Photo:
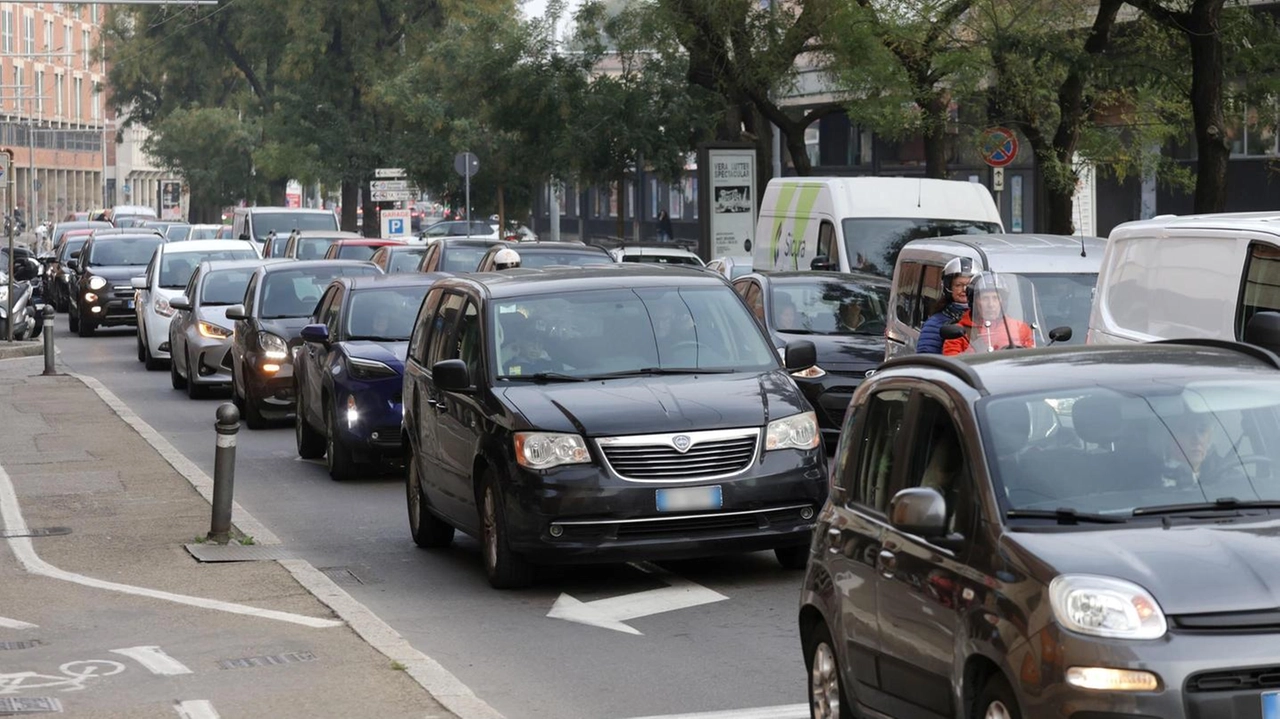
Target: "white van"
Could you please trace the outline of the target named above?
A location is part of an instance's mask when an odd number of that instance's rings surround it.
[[[1197,338],[1235,341],[1246,340],[1246,329],[1250,329],[1250,340],[1269,349],[1280,350],[1253,333],[1250,323],[1258,313],[1264,313],[1255,324],[1280,322],[1280,298],[1280,212],[1232,213],[1192,216],[1163,216],[1119,225],[1111,234],[1099,278],[1089,324],[1089,344],[1137,343],[1165,339]]]
[[[955,257],[972,259],[974,271],[992,272],[1026,278],[1034,294],[1042,336],[1051,329],[1064,326],[1072,328],[1072,338],[1063,343],[1084,344],[1098,272],[1105,254],[1106,240],[1094,237],[1030,234],[994,234],[915,240],[905,245],[898,254],[891,287],[889,319],[886,330],[885,358],[914,353],[922,325],[937,310],[942,293],[943,267]]]
[[[755,271],[815,270],[862,271],[890,277],[899,251],[908,241],[919,238],[1004,232],[1000,216],[988,188],[977,183],[934,179],[887,177],[788,178],[771,179],[765,191],[757,224],[752,254]]]

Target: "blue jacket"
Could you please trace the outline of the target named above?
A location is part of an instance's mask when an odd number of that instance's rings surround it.
[[[916,353],[935,354],[942,354],[943,342],[940,332],[942,326],[957,323],[967,309],[967,305],[953,302],[945,309],[929,317],[921,328],[916,347]]]

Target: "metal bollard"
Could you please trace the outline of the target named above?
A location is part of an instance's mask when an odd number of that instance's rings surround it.
[[[56,374],[55,368],[54,323],[55,313],[51,304],[45,304],[42,310],[43,324],[42,330],[44,334],[44,376],[51,376]]]
[[[233,403],[224,403],[217,410],[215,428],[217,433],[215,455],[211,529],[207,536],[208,541],[219,544],[228,544],[230,537],[233,496],[236,444],[236,435],[240,427],[238,410]]]

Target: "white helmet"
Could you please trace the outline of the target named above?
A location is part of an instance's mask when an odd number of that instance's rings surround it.
[[[943,274],[943,290],[950,292],[953,280],[960,275],[970,276],[974,275],[973,260],[967,257],[955,257],[948,261],[944,267]]]
[[[496,253],[494,259],[494,266],[495,270],[504,270],[520,267],[521,259],[517,252],[510,248],[503,248]]]

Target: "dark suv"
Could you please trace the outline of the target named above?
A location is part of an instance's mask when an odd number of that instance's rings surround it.
[[[407,488],[411,533],[420,546],[446,546],[457,528],[481,538],[489,581],[496,587],[520,586],[532,580],[532,563],[618,561],[633,558],[672,558],[774,549],[783,565],[803,567],[813,517],[825,497],[825,464],[815,416],[742,301],[725,282],[699,271],[616,264],[545,271],[522,269],[442,280],[431,288],[417,319],[405,371],[405,435],[410,463]],[[798,341],[787,355],[793,371],[813,363],[813,345]]]
[[[1119,347],[1056,348],[976,354],[961,361],[929,354],[890,359],[855,392],[833,464],[829,497],[815,529],[799,614],[813,716],[1107,719],[1241,717],[1271,719],[1280,714],[1280,646],[1275,642],[1280,595],[1280,358],[1253,346],[1190,340]]]
[[[131,283],[132,278],[144,275],[155,249],[167,241],[164,237],[147,230],[137,230],[136,234],[95,232],[85,244],[76,258],[68,261],[68,266],[77,272],[68,307],[68,329],[82,337],[90,337],[98,326],[136,325],[135,296],[136,292]]]

